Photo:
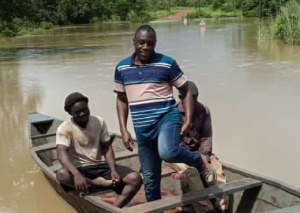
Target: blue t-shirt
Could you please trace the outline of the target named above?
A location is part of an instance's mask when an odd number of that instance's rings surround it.
[[[178,89],[186,85],[187,81],[183,73],[174,59],[165,55],[157,53],[154,53],[149,63],[140,65],[134,63],[135,54],[119,62],[116,67],[115,72],[115,86],[114,91],[117,93],[126,93],[135,131],[138,141],[151,140],[156,138],[162,123],[169,120],[182,123],[181,116],[177,109],[177,104],[173,96],[172,86],[174,86]]]

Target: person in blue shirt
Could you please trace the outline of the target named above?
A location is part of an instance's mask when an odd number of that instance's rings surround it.
[[[149,25],[142,25],[136,31],[133,40],[135,51],[131,56],[119,62],[116,67],[115,72],[115,85],[114,90],[117,94],[117,98],[116,103],[120,129],[122,136],[123,143],[128,150],[132,150],[133,141],[131,135],[127,129],[127,122],[129,110],[130,110],[134,128],[137,138],[138,152],[143,174],[147,201],[153,201],[161,198],[160,184],[161,178],[161,166],[162,160],[171,163],[184,163],[197,168],[200,174],[209,185],[213,184],[216,179],[216,175],[214,171],[210,169],[204,161],[199,153],[191,152],[185,147],[179,145],[181,137],[185,135],[191,124],[193,113],[193,98],[185,76],[176,61],[168,56],[155,52],[156,41],[156,31]],[[184,123],[181,114],[177,108],[177,104],[173,96],[172,90],[173,86],[179,90],[182,95],[182,101],[186,116]]]

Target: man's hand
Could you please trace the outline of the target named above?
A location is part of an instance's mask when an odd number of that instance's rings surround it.
[[[79,173],[75,175],[74,176],[74,182],[75,188],[78,192],[83,193],[89,192],[88,191],[89,185],[84,177],[85,176],[83,176]]]
[[[126,149],[130,150],[128,151],[133,151],[134,142],[132,138],[130,133],[126,130],[123,132],[122,133],[122,140]]]
[[[181,136],[185,136],[191,125],[192,119],[193,119],[194,107],[194,99],[188,82],[186,85],[186,86],[183,87],[179,89],[179,90],[181,94],[181,98],[180,98],[183,105],[184,110],[185,114],[185,120],[180,132]]]
[[[111,171],[112,182],[112,186],[115,187],[119,185],[120,183],[120,177],[117,171]]]
[[[182,126],[180,134],[181,136],[185,136],[187,132],[191,126],[191,123],[189,122],[184,122],[183,126]]]

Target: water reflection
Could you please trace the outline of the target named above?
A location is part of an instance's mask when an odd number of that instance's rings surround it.
[[[20,60],[41,58],[42,57],[47,57],[51,55],[55,55],[61,57],[65,57],[69,55],[75,55],[79,53],[88,53],[92,54],[95,51],[101,51],[106,48],[114,48],[114,46],[118,46],[123,45],[120,43],[116,43],[112,44],[88,44],[84,45],[81,47],[58,48],[52,47],[51,48],[45,47],[36,47],[38,48],[30,47],[21,47],[17,49],[15,49],[3,50],[0,54],[0,61]]]
[[[12,63],[0,63],[0,95],[1,99],[0,106],[0,117],[1,129],[0,127],[1,142],[0,159],[2,172],[1,179],[1,197],[4,197],[3,202],[9,204],[9,206],[18,206],[20,194],[26,193],[33,184],[31,174],[38,171],[36,167],[29,158],[28,153],[24,150],[28,150],[26,134],[27,111],[36,111],[36,104],[40,99],[38,87],[35,85],[31,85],[28,87],[29,93],[24,94],[24,91],[21,90],[22,87],[18,70],[19,66],[18,62]],[[31,164],[31,168],[27,167]]]
[[[291,45],[287,45],[277,41],[267,42],[269,41],[261,41],[263,42],[258,42],[259,48],[264,54],[269,56],[269,58],[280,60],[289,60],[293,59],[296,62],[298,62],[300,57],[299,48],[299,46]]]
[[[26,80],[19,71],[20,68],[18,60],[13,62],[2,62],[0,65],[0,95],[1,99],[0,106],[0,122],[1,126],[0,131],[1,139],[0,160],[1,168],[0,195],[1,203],[0,212],[46,212],[44,207],[40,206],[40,204],[46,205],[45,201],[41,195],[45,193],[45,188],[39,186],[46,183],[40,172],[40,170],[30,157],[28,148],[27,117],[27,112],[37,111],[38,104],[42,102],[42,94],[40,88],[39,82],[34,78]]]
[[[206,27],[200,26],[199,29],[201,42],[205,42],[205,37]]]
[[[0,212],[3,213],[16,213],[14,211],[2,205],[2,203],[0,203]]]

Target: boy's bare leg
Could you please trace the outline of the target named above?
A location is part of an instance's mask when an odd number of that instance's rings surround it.
[[[185,193],[195,190],[200,190],[205,188],[201,179],[197,176],[195,172],[192,171],[194,167],[191,167],[185,164],[181,163],[172,163],[174,164],[169,164],[177,173],[172,174],[172,178],[176,180],[180,180],[181,182],[182,192]],[[216,171],[217,175],[217,183],[218,185],[227,183],[226,182],[226,177],[221,163],[220,163],[218,158],[213,154],[210,158],[211,163],[210,164],[212,168]],[[216,204],[219,209],[225,211],[228,207],[229,203],[229,199],[227,195],[222,198],[217,200]],[[195,209],[195,205],[193,205],[194,209]],[[211,205],[209,202],[209,206]]]
[[[114,204],[113,205],[121,208],[131,201],[130,200],[135,196],[135,195],[139,190],[142,184],[142,179],[139,173],[135,172],[132,172],[124,177],[122,180],[126,185],[124,186],[123,190],[119,196],[117,198]]]
[[[213,155],[210,156],[211,166],[216,172],[217,174],[217,183],[218,185],[222,184],[226,184],[226,178],[225,173],[223,169],[223,167],[219,160],[217,156],[213,154]],[[218,198],[216,203],[217,207],[218,208],[222,211],[226,211],[228,209],[229,205],[229,197],[226,195],[219,199]]]
[[[102,177],[98,177],[92,180],[93,179],[90,179],[86,178],[89,184],[93,185],[94,186],[101,186],[108,187],[112,185],[113,184],[113,180],[108,180]]]
[[[74,186],[73,175],[65,169],[63,168],[61,168],[57,173],[57,178],[59,182],[71,188],[75,188]],[[93,179],[86,178],[87,183],[91,186],[111,186],[112,184],[112,180],[107,180],[102,177],[98,177],[98,178],[91,180]]]
[[[174,169],[177,173],[172,174],[172,178],[176,180],[180,180],[181,184],[182,193],[184,194],[192,191],[204,189],[204,186],[200,177],[197,169],[193,167],[191,167],[183,163],[172,163],[174,164],[170,164],[170,167]],[[192,208],[189,209],[192,210],[197,213],[200,213],[203,208],[198,202],[196,202],[191,204]],[[190,210],[186,207],[181,207],[181,209],[185,211],[189,211]]]

